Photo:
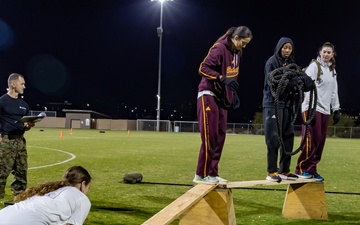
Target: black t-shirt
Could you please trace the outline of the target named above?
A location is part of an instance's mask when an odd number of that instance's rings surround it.
[[[29,114],[29,107],[28,105],[20,96],[16,99],[11,97],[7,94],[4,94],[4,95],[0,97],[0,133],[2,134],[15,135],[20,135],[24,134],[25,130],[24,129],[24,124],[16,122],[24,116],[25,116]]]

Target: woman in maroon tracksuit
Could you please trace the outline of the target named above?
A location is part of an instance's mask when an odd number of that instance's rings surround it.
[[[200,149],[197,168],[194,180],[195,183],[202,183],[215,184],[219,182],[226,182],[228,181],[218,176],[218,166],[225,140],[226,132],[228,110],[232,107],[236,108],[240,106],[240,102],[236,92],[239,86],[237,81],[238,77],[240,60],[242,50],[252,40],[252,33],[248,27],[242,26],[237,27],[231,27],[224,35],[220,37],[210,49],[206,57],[200,65],[199,73],[202,77],[198,89],[197,111],[199,128],[202,142]]]

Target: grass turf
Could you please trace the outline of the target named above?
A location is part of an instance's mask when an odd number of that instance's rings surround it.
[[[93,178],[88,196],[93,204],[85,225],[122,225],[130,225],[141,224],[191,188],[200,144],[200,137],[198,133],[131,132],[129,136],[126,131],[106,131],[102,134],[97,130],[85,130],[75,129],[71,135],[69,131],[63,129],[35,128],[26,133],[28,148],[29,163],[28,182],[29,186],[48,181],[58,180],[69,166],[76,165],[81,165],[88,169]],[[325,179],[326,198],[328,209],[329,221],[291,219],[283,218],[281,214],[285,195],[286,185],[264,187],[235,189],[232,191],[237,224],[282,224],[293,225],[305,222],[309,225],[318,224],[360,224],[360,217],[358,206],[360,195],[357,185],[360,140],[356,139],[340,139],[328,138],[326,144],[322,160],[318,166],[318,171]],[[220,176],[233,181],[257,180],[266,178],[266,147],[264,141],[264,136],[244,135],[228,135],[219,167]],[[126,172],[141,172],[144,177],[143,182],[139,184],[124,184],[121,179]],[[13,175],[9,175],[4,202],[12,198],[9,186]],[[292,158],[292,171],[295,165],[298,154]],[[297,136],[294,148],[298,147],[300,140]],[[60,138],[60,131],[64,132],[64,137]],[[171,224],[178,224],[177,219]],[[77,157],[71,160],[73,155]]]

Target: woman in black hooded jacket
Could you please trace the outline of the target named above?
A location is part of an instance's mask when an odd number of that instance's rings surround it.
[[[266,62],[264,71],[265,75],[263,94],[263,116],[265,139],[267,147],[267,170],[268,174],[266,179],[272,181],[279,182],[283,179],[295,180],[299,177],[290,172],[290,167],[291,155],[285,153],[281,147],[278,137],[277,120],[278,119],[280,123],[280,129],[282,129],[282,137],[286,152],[292,152],[294,141],[294,128],[291,121],[293,120],[290,106],[290,102],[286,99],[279,99],[277,106],[278,108],[277,119],[275,115],[275,99],[271,92],[271,88],[269,85],[269,74],[276,69],[295,63],[294,52],[294,45],[292,39],[283,36],[278,42],[275,48],[274,54]],[[279,148],[280,150],[280,160],[278,165],[278,158]]]

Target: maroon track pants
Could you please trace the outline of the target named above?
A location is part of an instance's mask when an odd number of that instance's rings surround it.
[[[327,134],[328,124],[329,119],[331,115],[326,115],[319,112],[316,112],[315,120],[315,124],[309,126],[309,132],[308,137],[305,137],[306,126],[304,124],[302,127],[302,139],[306,138],[304,147],[298,159],[297,164],[295,171],[298,175],[304,172],[308,172],[311,174],[317,173],[317,164],[320,162],[325,144]],[[302,114],[305,121],[307,111]]]
[[[202,142],[198,158],[198,163],[197,167],[196,174],[202,177],[209,176],[218,176],[218,166],[222,152],[225,140],[226,135],[227,119],[227,110],[219,106],[215,96],[208,95],[204,95],[199,97],[197,103],[197,109],[198,123]]]

